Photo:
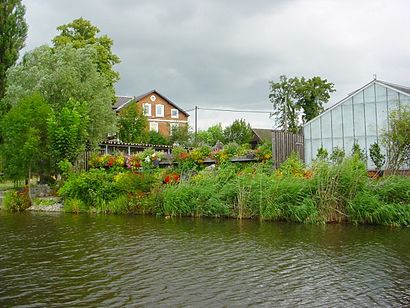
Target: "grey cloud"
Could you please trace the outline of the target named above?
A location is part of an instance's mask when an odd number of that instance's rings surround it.
[[[223,1],[161,0],[156,1],[62,0],[23,0],[27,7],[27,18],[30,27],[27,50],[48,42],[56,33],[56,27],[81,16],[89,20],[114,40],[114,50],[123,61],[117,68],[122,77],[116,88],[119,94],[137,95],[154,88],[173,99],[176,103],[185,108],[190,108],[195,105],[241,108],[269,109],[268,97],[268,80],[278,80],[280,75],[312,77],[318,75],[335,83],[337,91],[331,99],[332,104],[371,79],[374,72],[380,79],[410,85],[408,74],[410,66],[408,59],[410,44],[405,39],[410,22],[407,16],[410,6],[408,1],[367,0],[363,1],[312,0],[274,1],[267,0],[251,1]],[[260,121],[268,125],[270,119]]]

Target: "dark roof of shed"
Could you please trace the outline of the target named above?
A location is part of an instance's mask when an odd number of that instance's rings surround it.
[[[188,117],[189,117],[189,114],[185,111],[179,107],[172,101],[168,98],[160,93],[154,89],[138,96],[131,96],[133,97],[127,96],[117,96],[117,100],[113,107],[114,110],[117,111],[132,102],[141,100],[143,98],[154,93],[155,93],[160,96],[171,105],[177,109]]]

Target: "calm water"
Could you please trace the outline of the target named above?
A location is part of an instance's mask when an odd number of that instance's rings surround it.
[[[0,306],[48,307],[99,306],[206,306],[210,307],[231,306],[314,306],[339,307],[410,306],[410,228],[362,227],[332,225],[322,226],[270,223],[260,223],[256,221],[172,219],[134,216],[98,216],[37,213],[9,214],[0,211]]]

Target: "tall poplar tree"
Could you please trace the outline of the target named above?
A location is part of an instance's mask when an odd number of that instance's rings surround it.
[[[27,35],[27,25],[24,18],[25,12],[25,7],[21,2],[21,0],[2,0],[0,3],[0,99],[4,97],[6,84],[6,71],[15,64],[19,56],[19,51],[24,47],[24,43]]]

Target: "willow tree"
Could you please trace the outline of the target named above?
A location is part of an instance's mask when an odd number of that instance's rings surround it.
[[[27,35],[27,25],[24,18],[25,12],[25,7],[21,2],[21,0],[4,0],[0,2],[0,99],[4,96],[6,83],[6,71],[15,64],[18,59],[20,50],[24,47],[24,43]]]
[[[90,21],[83,18],[78,18],[67,24],[62,25],[56,28],[60,33],[52,40],[56,48],[63,46],[71,45],[75,48],[83,48],[87,46],[93,46],[96,50],[96,62],[98,71],[105,76],[108,81],[114,100],[114,85],[119,79],[119,73],[113,69],[113,65],[120,63],[120,58],[112,52],[113,40],[106,35],[101,36],[97,36],[100,32],[99,28],[93,25]]]
[[[106,77],[99,73],[95,61],[96,50],[92,46],[76,49],[70,45],[54,48],[46,46],[41,46],[26,54],[20,63],[9,70],[7,80],[7,91],[2,103],[8,108],[12,107],[23,98],[39,92],[56,113],[61,112],[71,99],[85,104],[86,115],[88,119],[87,136],[92,145],[97,145],[101,140],[105,139],[108,133],[115,131],[115,115],[112,109],[111,92]]]

